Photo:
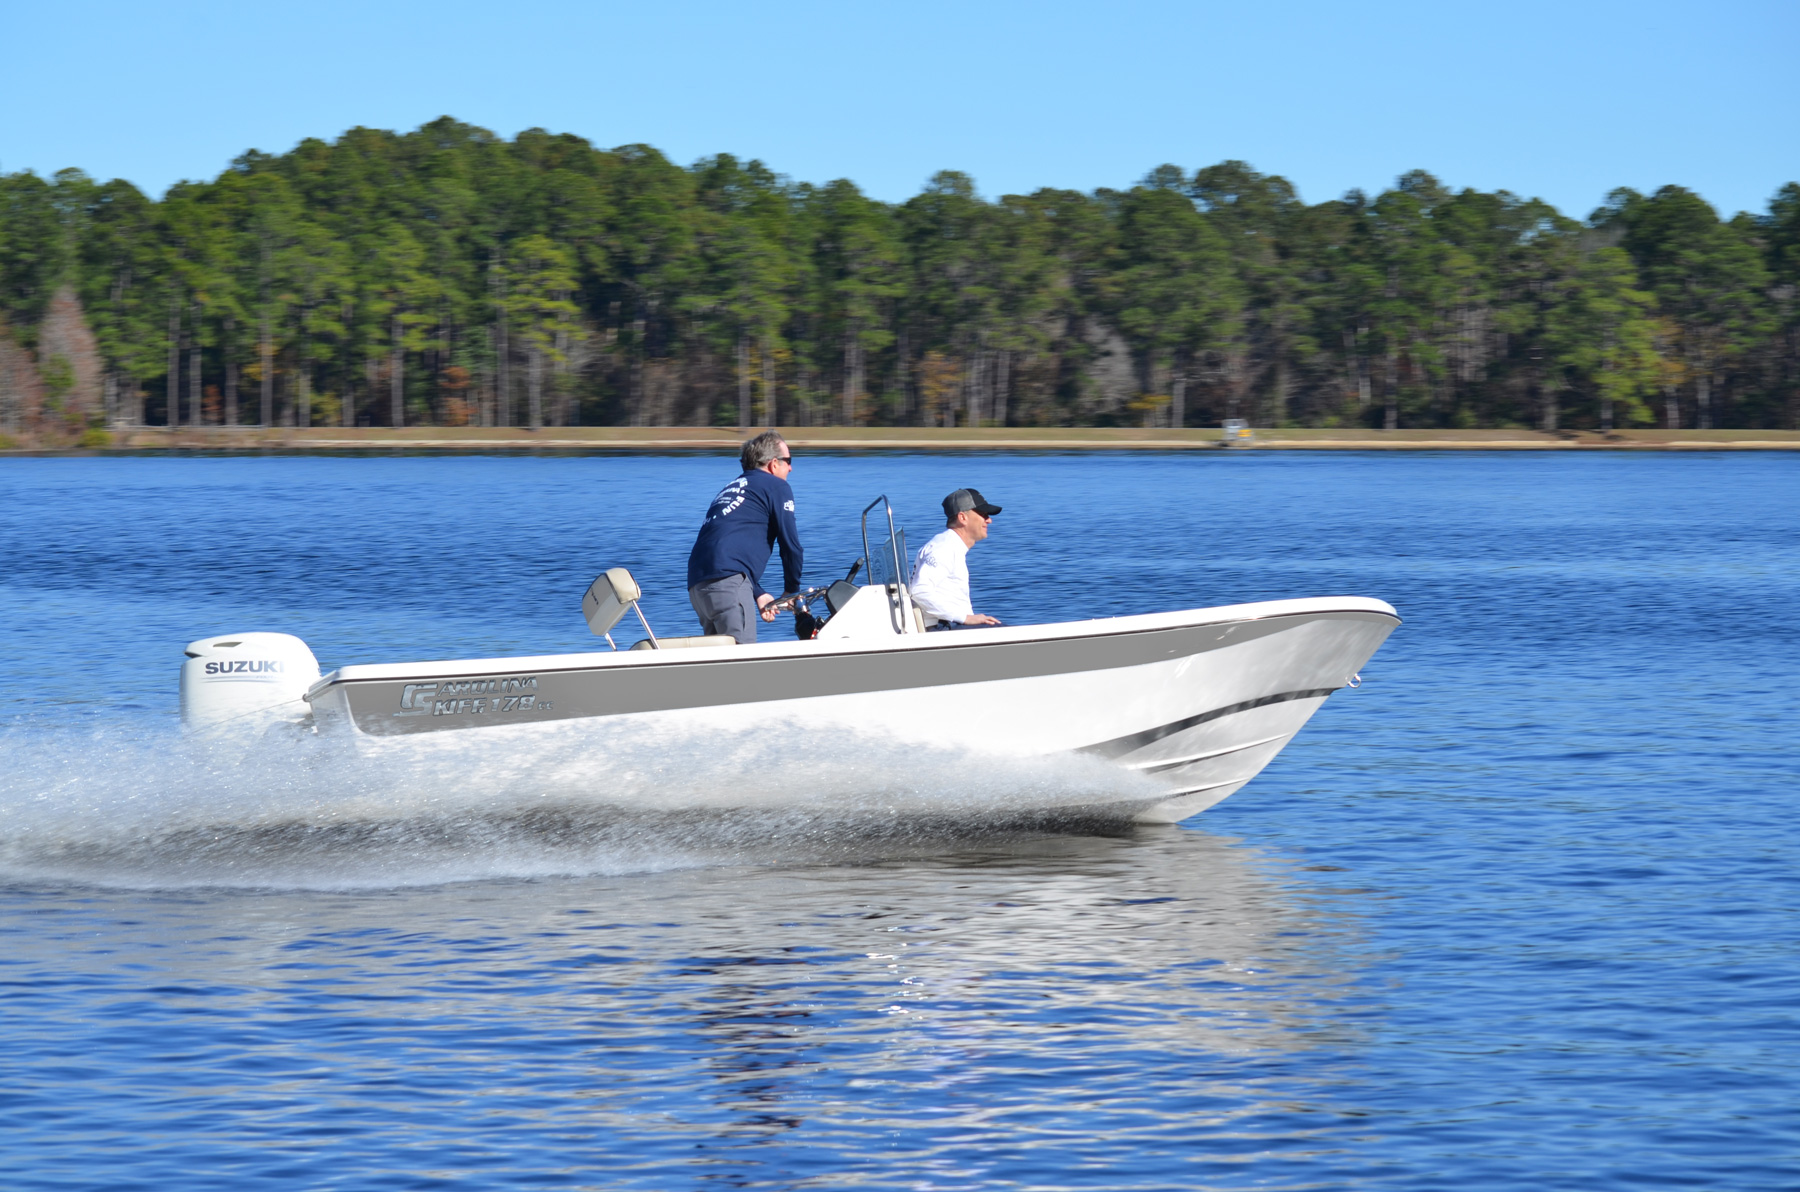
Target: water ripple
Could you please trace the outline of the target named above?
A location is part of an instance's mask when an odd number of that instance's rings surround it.
[[[1168,831],[1099,822],[1082,809],[1131,777],[1076,761],[1023,766],[762,724],[698,742],[618,739],[590,729],[384,749],[278,738],[233,751],[180,740],[171,728],[179,645],[209,631],[276,628],[305,636],[326,663],[573,649],[587,644],[574,600],[599,567],[624,563],[645,579],[653,623],[687,624],[677,577],[695,513],[721,474],[718,460],[13,460],[0,467],[0,719],[0,1105],[7,1188],[1005,1188],[1784,1189],[1800,1184],[1797,841],[1800,461],[1762,457],[1266,456],[811,458],[799,490],[813,576],[849,563],[854,511],[885,490],[919,532],[943,491],[975,483],[1008,509],[972,560],[979,601],[1013,621],[1352,590],[1393,600],[1408,623],[1260,779],[1212,812]],[[473,509],[453,533],[419,516],[419,494],[463,485],[530,493],[532,501]],[[242,549],[226,564],[195,526],[228,525]]]

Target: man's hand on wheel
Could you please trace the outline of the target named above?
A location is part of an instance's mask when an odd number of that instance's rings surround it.
[[[794,607],[794,598],[787,596],[777,600],[767,592],[763,592],[756,600],[756,608],[763,610],[764,621],[775,621],[777,612],[783,612]]]

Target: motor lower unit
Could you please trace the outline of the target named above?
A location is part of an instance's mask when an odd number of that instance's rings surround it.
[[[184,725],[195,728],[234,725],[253,727],[278,720],[300,720],[310,712],[302,696],[321,677],[317,660],[305,642],[290,634],[261,632],[211,637],[188,644],[180,679],[180,706]]]

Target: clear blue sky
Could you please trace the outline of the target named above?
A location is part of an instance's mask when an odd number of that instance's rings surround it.
[[[905,199],[939,168],[964,170],[987,196],[1053,187],[1127,186],[1164,161],[1191,168],[1234,157],[1292,180],[1309,202],[1388,185],[1405,169],[1426,168],[1454,187],[1508,188],[1584,217],[1615,186],[1687,185],[1729,212],[1762,209],[1780,183],[1800,179],[1800,0],[1458,3],[1191,2],[819,4],[545,2],[404,4],[373,0],[275,5],[179,0],[158,4],[76,0],[34,5],[15,0],[1,8],[8,45],[0,75],[0,170],[81,168],[101,178],[126,177],[156,195],[177,179],[212,177],[248,147],[281,153],[305,136],[333,137],[354,124],[405,130],[445,113],[509,136],[534,125],[608,145],[648,142],[683,164],[716,151],[757,158],[799,180],[851,179],[884,200]]]

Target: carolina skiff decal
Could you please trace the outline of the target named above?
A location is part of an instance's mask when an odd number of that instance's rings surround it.
[[[426,683],[407,684],[402,687],[400,709],[391,715],[398,717],[501,714],[530,711],[547,711],[553,709],[550,701],[538,699],[538,676],[510,676],[497,678],[449,679]]]

